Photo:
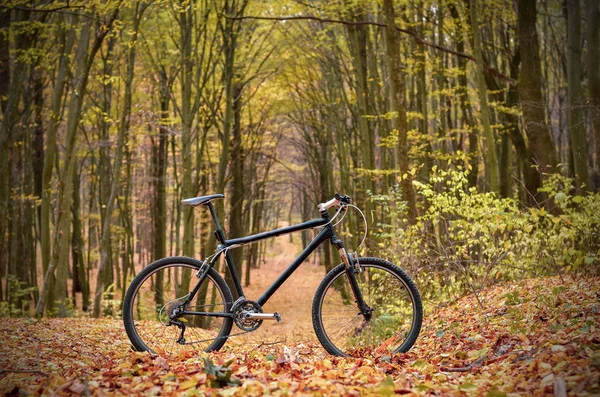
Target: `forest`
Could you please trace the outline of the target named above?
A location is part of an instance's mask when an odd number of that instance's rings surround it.
[[[597,278],[600,274],[600,2],[590,0],[4,0],[0,8],[0,318],[11,318],[0,331],[22,330],[40,346],[50,329],[76,339],[89,334],[98,348],[116,343],[119,353],[72,349],[112,370],[97,369],[92,381],[63,350],[44,350],[56,364],[31,371],[0,357],[0,385],[8,371],[30,373],[47,392],[64,391],[89,395],[90,390],[142,385],[146,373],[159,377],[163,393],[202,385],[231,386],[231,375],[244,385],[230,393],[261,395],[289,387],[290,393],[315,391],[325,377],[355,379],[358,393],[341,386],[330,393],[364,395],[370,386],[377,394],[487,391],[489,396],[568,390],[575,393],[598,393],[599,355]],[[183,206],[182,199],[220,193],[226,197],[213,202],[227,238],[238,238],[319,218],[318,206],[338,193],[348,195],[365,216],[352,211],[335,228],[349,252],[384,258],[404,269],[418,287],[425,306],[424,328],[412,352],[399,358],[378,355],[360,362],[325,357],[301,326],[293,328],[295,345],[279,347],[263,342],[251,349],[224,351],[200,363],[202,376],[173,362],[138,353],[129,354],[120,320],[125,293],[133,278],[155,260],[173,255],[205,259],[218,248],[211,216],[204,206]],[[318,232],[310,229],[228,251],[245,288],[258,292],[266,277],[281,273]],[[306,261],[295,283],[310,289],[341,261],[337,249],[326,242]],[[277,297],[300,315],[300,291]],[[506,364],[503,371],[472,379],[467,374]],[[0,352],[20,351],[22,340],[8,339]],[[292,380],[284,386],[265,386],[284,372]],[[214,266],[230,286],[233,281],[222,260]],[[529,371],[537,389],[515,374]],[[497,389],[512,377],[512,389]],[[253,368],[272,374],[263,379]]]
[[[68,316],[79,310],[95,316],[115,315],[129,281],[144,265],[171,254],[203,258],[216,248],[209,212],[180,205],[181,199],[215,193],[226,195],[214,203],[228,236],[238,237],[317,217],[316,205],[339,193],[350,195],[368,218],[368,242],[360,248],[396,262],[415,278],[425,297],[457,296],[503,280],[571,272],[597,273],[599,261],[600,109],[600,20],[597,0],[391,1],[303,1],[273,2],[264,0],[44,1],[10,0],[0,5],[0,94],[2,113],[0,128],[0,303],[2,315]],[[252,271],[270,258],[268,241],[231,252],[246,286],[252,283]],[[362,218],[351,215],[340,227],[349,247],[357,249],[363,233]],[[317,257],[325,272],[338,262],[337,252],[324,245]],[[313,237],[305,230],[297,244],[305,244]]]

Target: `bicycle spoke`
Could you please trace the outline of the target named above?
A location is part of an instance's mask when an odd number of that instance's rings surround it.
[[[315,326],[319,338],[329,352],[335,354],[351,352],[358,348],[395,350],[404,344],[410,333],[412,338],[411,346],[420,328],[420,316],[418,320],[418,328],[414,328],[415,320],[413,297],[409,291],[407,285],[396,272],[389,269],[394,266],[383,261],[371,259],[373,264],[361,261],[362,272],[355,274],[356,281],[364,302],[370,312],[363,315],[355,302],[354,293],[350,286],[345,268],[340,266],[330,273],[335,274],[319,287],[318,294],[319,315],[320,321]],[[385,262],[379,266],[378,262]],[[412,329],[417,330],[411,334]]]
[[[147,270],[148,274],[137,282],[131,296],[127,298],[128,305],[127,312],[135,325],[132,330],[128,330],[129,335],[134,337],[138,348],[145,350],[162,351],[166,353],[176,353],[183,350],[204,350],[215,344],[215,339],[223,332],[228,335],[231,326],[231,319],[226,318],[189,314],[181,315],[180,311],[195,312],[220,313],[225,312],[231,300],[230,295],[227,288],[227,300],[223,288],[216,283],[214,277],[221,278],[218,274],[207,277],[197,295],[184,307],[185,302],[197,281],[193,276],[196,267],[187,264],[174,261],[170,263],[167,257],[165,266],[150,265],[154,267]],[[185,343],[178,342],[182,334],[182,326]]]

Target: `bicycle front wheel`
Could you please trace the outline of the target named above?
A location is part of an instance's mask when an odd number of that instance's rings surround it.
[[[231,307],[232,297],[230,290],[218,272],[211,268],[207,277],[190,303],[184,308],[183,304],[198,281],[197,272],[202,263],[192,258],[184,257],[168,257],[157,261],[146,267],[134,278],[125,296],[123,306],[123,320],[126,331],[135,349],[162,354],[177,354],[182,351],[211,351],[220,349],[226,341],[232,327],[232,318],[219,316],[219,313],[228,313]],[[186,312],[200,312],[206,315],[178,314],[182,309]]]
[[[361,272],[355,274],[358,287],[369,310],[365,315],[361,313],[349,281],[349,276],[344,265],[340,264],[329,272],[319,286],[314,297],[312,312],[314,330],[323,347],[331,354],[341,356],[351,356],[367,353],[376,354],[406,352],[413,346],[419,334],[422,322],[423,312],[421,299],[415,284],[403,270],[389,262],[378,258],[359,258]]]

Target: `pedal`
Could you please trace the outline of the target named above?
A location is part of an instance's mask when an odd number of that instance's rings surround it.
[[[276,312],[272,314],[274,315],[274,318],[278,321],[276,322],[281,322],[281,316]]]

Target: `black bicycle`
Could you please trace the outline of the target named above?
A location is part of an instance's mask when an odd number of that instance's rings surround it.
[[[333,355],[348,356],[364,352],[393,353],[409,351],[420,333],[423,313],[420,295],[413,281],[403,270],[386,260],[370,257],[360,257],[355,253],[348,253],[334,231],[334,226],[341,222],[349,206],[361,211],[352,204],[349,197],[336,194],[334,198],[318,205],[321,217],[307,222],[241,238],[227,239],[211,201],[225,198],[222,193],[182,200],[183,205],[194,206],[207,205],[216,226],[215,235],[218,242],[217,251],[202,261],[187,257],[167,257],[154,262],[145,268],[134,278],[125,295],[123,306],[123,319],[126,331],[135,349],[160,353],[177,353],[183,349],[214,351],[220,349],[229,337],[256,330],[266,320],[282,321],[279,313],[264,313],[262,307],[277,290],[318,246],[327,240],[338,249],[343,263],[328,272],[316,291],[312,307],[312,319],[315,332],[323,347]],[[321,228],[317,235],[290,265],[256,301],[246,299],[229,250],[264,239],[302,230]],[[229,287],[215,267],[221,255],[225,255],[225,262],[231,275],[238,298],[234,301]],[[329,208],[338,208],[331,218],[328,212]],[[241,330],[232,334],[233,323]],[[338,223],[332,223],[341,214]]]

